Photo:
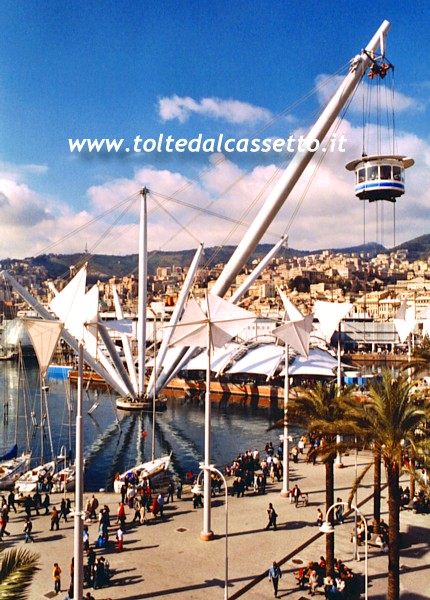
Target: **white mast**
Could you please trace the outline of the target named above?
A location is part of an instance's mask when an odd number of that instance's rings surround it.
[[[23,299],[44,319],[52,321],[56,320],[50,312],[27,291],[24,287],[20,285],[12,275],[6,271],[2,271],[0,275],[11,284]],[[109,372],[84,348],[84,359],[87,364],[103,377],[108,384],[120,394],[125,396],[129,393],[122,381],[114,377],[114,373]],[[61,336],[72,349],[78,352],[79,342],[74,336],[63,328]]]
[[[229,298],[228,302],[232,304],[237,304],[242,297],[249,289],[254,282],[260,275],[271,259],[275,256],[282,246],[287,241],[288,236],[284,235],[280,239],[260,262],[233,295]],[[184,368],[186,364],[196,353],[199,353],[203,350],[191,347],[187,349],[183,348],[177,348],[177,356],[172,368],[163,370],[157,380],[157,393],[159,393],[171,380],[177,372]],[[173,332],[173,324],[173,317],[168,327],[172,329],[170,336]],[[167,335],[169,329],[165,330]],[[168,344],[167,338],[166,349]],[[161,360],[164,360],[164,356]],[[164,344],[164,335],[163,342]]]
[[[121,336],[122,344],[124,351],[126,359],[128,371],[136,394],[137,394],[138,387],[137,376],[129,338],[126,334],[122,333]],[[120,320],[124,319],[124,315],[116,287],[113,284],[112,291],[114,300],[116,315],[117,319]]]
[[[297,152],[280,179],[275,186],[218,279],[210,292],[215,295],[224,296],[232,282],[248,259],[278,213],[308,164],[315,152],[307,151]],[[361,54],[356,56],[351,63],[350,71],[329,102],[321,115],[309,132],[307,138],[310,142],[317,139],[321,144],[341,110],[354,90],[366,69],[370,66],[372,61],[369,55],[374,55],[391,26],[388,21],[384,21],[366,48]]]
[[[139,257],[138,280],[138,329],[137,333],[138,349],[138,395],[143,397],[145,385],[145,365],[146,343],[146,318],[147,296],[147,203],[146,199],[148,190],[145,186],[141,191],[140,221],[139,240]]]
[[[236,304],[244,295],[250,288],[254,282],[259,276],[279,250],[283,245],[287,246],[288,236],[284,235],[273,247],[268,253],[260,262],[250,275],[236,291],[229,300],[230,303]]]
[[[154,384],[156,381],[156,394],[162,389],[165,381],[165,377],[163,372],[160,374],[164,377],[160,383],[158,376],[167,352],[174,327],[178,322],[182,315],[186,301],[188,297],[191,287],[194,282],[196,273],[203,253],[203,243],[200,243],[189,269],[170,320],[168,328],[164,328],[162,340],[157,357],[157,368],[155,365],[148,384],[147,394],[148,398],[154,391]],[[178,348],[178,361],[182,349]]]
[[[224,296],[236,276],[240,271],[276,216],[315,153],[306,149],[305,143],[305,151],[296,154],[269,196],[211,290],[212,295]],[[330,129],[342,108],[348,100],[366,69],[370,66],[371,62],[370,56],[374,56],[379,46],[385,46],[385,37],[392,24],[385,20],[364,50],[352,60],[350,70],[327,105],[322,114],[311,129],[307,137],[308,141],[317,140],[321,143]],[[168,382],[183,361],[186,352],[183,348],[175,365],[171,367],[167,373],[163,372],[157,385],[158,390]]]

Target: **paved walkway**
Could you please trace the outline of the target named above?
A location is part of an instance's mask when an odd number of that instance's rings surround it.
[[[225,568],[225,519],[224,496],[216,497],[212,504],[212,528],[216,534],[214,541],[202,542],[199,536],[202,527],[203,509],[193,510],[190,490],[185,488],[183,499],[166,505],[164,521],[153,521],[151,515],[148,525],[132,525],[130,516],[124,538],[124,552],[117,553],[114,543],[106,550],[96,550],[97,554],[107,556],[114,574],[110,587],[92,591],[96,600],[106,599],[137,600],[152,598],[192,600],[197,599],[210,600],[224,598]],[[293,600],[309,597],[307,591],[299,590],[294,575],[300,565],[319,558],[325,551],[324,536],[315,525],[317,508],[324,510],[324,466],[301,463],[291,465],[291,481],[309,494],[309,506],[296,507],[280,495],[281,483],[269,484],[266,495],[253,495],[250,491],[244,498],[228,497],[229,536],[228,543],[229,598],[263,599],[273,597],[273,589],[265,574],[273,560],[281,562],[283,574],[278,595]],[[401,515],[403,546],[401,561],[401,577],[402,599],[430,599],[430,576],[429,515],[417,515],[405,510]],[[63,570],[62,593],[57,597],[64,598],[70,580],[69,571],[73,548],[73,521],[60,524],[60,530],[51,533],[49,516],[34,517],[34,544],[26,546],[40,554],[42,563],[31,587],[30,599],[53,598],[52,567],[57,561]],[[387,579],[387,557],[377,548],[369,546],[369,598],[381,600],[386,599]],[[344,524],[335,528],[335,555],[349,565],[355,573],[364,573],[364,549],[361,562],[352,561],[352,545],[349,540],[354,520],[352,514]],[[355,456],[343,457],[344,468],[335,470],[335,495],[347,499],[355,471]],[[9,527],[12,535],[4,539],[6,548],[23,543],[23,511],[12,515]],[[373,478],[372,471],[360,488],[358,495],[360,510],[371,520],[373,502],[369,500]],[[265,530],[267,504],[273,502],[278,515],[278,531]],[[119,498],[112,494],[98,493],[99,504],[107,504],[115,515]],[[358,471],[372,457],[363,453],[358,460]],[[93,523],[90,527],[90,543],[97,539],[97,526]],[[387,520],[384,490],[382,516]],[[53,501],[59,503],[60,497],[53,496]],[[115,538],[113,525],[111,539]]]

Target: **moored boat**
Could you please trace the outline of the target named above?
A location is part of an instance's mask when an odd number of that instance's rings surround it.
[[[73,491],[75,489],[76,473],[76,465],[71,465],[64,468],[54,474],[52,480],[53,488],[52,486],[52,491],[55,492]]]
[[[123,484],[129,481],[134,481],[135,485],[141,485],[144,480],[148,480],[153,477],[167,470],[169,467],[171,459],[171,455],[161,457],[136,466],[128,470],[122,474],[116,474],[114,482],[114,493],[120,493]]]
[[[120,410],[133,412],[137,411],[142,412],[151,412],[153,409],[153,400],[145,398],[123,398],[121,397],[116,399],[116,407]],[[167,398],[158,398],[155,403],[155,409],[157,412],[161,412],[167,409]]]
[[[56,465],[55,461],[51,461],[27,471],[15,481],[15,491],[20,494],[26,494],[35,492],[38,488],[39,485],[42,489],[38,491],[44,491],[51,487],[53,476],[55,472]]]
[[[27,471],[30,464],[31,454],[29,453],[0,462],[0,489],[3,490],[13,488],[17,480],[21,475]]]

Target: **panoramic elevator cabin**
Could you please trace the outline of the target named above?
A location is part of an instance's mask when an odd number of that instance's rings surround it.
[[[363,80],[363,94],[367,94],[367,99],[363,98],[363,145],[361,158],[351,161],[345,167],[348,171],[355,171],[355,195],[361,200],[372,202],[383,200],[395,203],[397,199],[405,193],[405,170],[415,164],[412,158],[393,153],[385,154],[381,152],[382,130],[381,125],[383,112],[391,113],[391,122],[388,127],[392,134],[392,139],[389,144],[394,151],[396,147],[394,125],[394,67],[385,56],[385,40],[381,41],[381,56],[368,55],[372,63],[368,73],[368,78],[376,83],[376,87],[369,85],[364,87],[364,76]],[[372,104],[371,100],[372,88],[376,93],[376,107],[373,107],[377,119],[376,136],[378,154],[368,154],[365,149],[366,123],[369,125]],[[381,98],[389,99],[391,97],[392,106],[381,107]],[[386,76],[391,73],[391,93],[387,83]],[[369,111],[366,116],[365,105]],[[382,82],[384,82],[384,90],[382,90]]]
[[[348,163],[345,168],[350,171],[355,171],[355,195],[361,200],[367,200],[371,202],[383,200],[394,202],[405,193],[405,170],[414,164],[414,160],[409,157],[394,155],[376,155],[368,156],[364,155],[360,159],[356,159]]]

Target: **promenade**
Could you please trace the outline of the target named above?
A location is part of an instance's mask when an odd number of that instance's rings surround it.
[[[152,598],[173,599],[219,599],[224,597],[225,567],[225,513],[223,493],[212,500],[212,528],[216,536],[211,542],[202,542],[199,537],[203,520],[203,509],[193,509],[189,485],[185,486],[182,499],[166,505],[164,520],[148,518],[148,525],[131,524],[135,512],[128,510],[123,553],[116,552],[115,533],[115,518],[111,519],[111,546],[95,552],[108,558],[113,574],[109,587],[90,591],[96,599],[140,600]],[[273,590],[266,571],[274,560],[281,563],[282,573],[278,595],[293,600],[309,597],[308,590],[299,590],[294,574],[300,566],[325,554],[325,540],[315,523],[317,507],[324,511],[324,465],[312,465],[302,461],[297,464],[291,463],[291,482],[298,484],[302,491],[309,494],[309,505],[297,507],[279,494],[283,483],[268,484],[266,495],[255,495],[248,491],[243,498],[228,497],[228,512],[229,598],[263,599],[273,597]],[[56,597],[64,598],[70,579],[70,564],[73,553],[73,518],[67,523],[60,521],[60,531],[50,531],[50,517],[42,515],[33,519],[34,544],[27,544],[27,549],[40,553],[40,569],[33,580],[30,596],[31,600],[54,597],[52,573],[54,562],[58,562],[62,570],[62,592]],[[401,511],[402,546],[401,561],[401,579],[402,599],[430,599],[430,568],[429,515],[414,514],[410,511]],[[386,599],[388,558],[377,547],[369,546],[369,598],[381,600]],[[350,539],[354,518],[352,512],[343,525],[335,527],[335,555],[360,575],[365,572],[364,546],[360,547],[361,561],[352,561],[353,548]],[[355,456],[342,457],[344,468],[335,469],[335,496],[346,500],[355,474]],[[3,541],[6,549],[23,543],[24,514],[22,510],[16,514],[12,512],[8,529],[12,534]],[[358,492],[358,509],[371,521],[373,503],[371,499],[373,474],[372,469]],[[267,521],[266,508],[271,501],[278,514],[278,530],[264,530]],[[100,505],[107,504],[115,516],[119,498],[113,494],[96,493]],[[358,458],[358,471],[372,459],[371,454],[361,453]],[[89,525],[91,546],[97,538],[97,523]],[[387,521],[386,490],[383,491],[382,517]],[[59,507],[61,495],[52,495],[52,503]]]

